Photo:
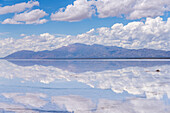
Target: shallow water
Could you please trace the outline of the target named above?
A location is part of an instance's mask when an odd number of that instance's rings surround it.
[[[102,60],[96,60],[7,60],[0,60],[0,113],[49,113],[111,113],[170,113],[170,60],[165,60],[161,59],[155,60],[154,59],[150,60],[145,59],[145,60],[134,59],[124,60],[119,59],[109,60],[110,59]],[[160,70],[160,72],[156,72],[156,70]]]

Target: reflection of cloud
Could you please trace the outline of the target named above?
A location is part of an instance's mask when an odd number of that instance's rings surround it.
[[[89,99],[84,98],[79,96],[69,95],[71,96],[56,96],[52,97],[52,103],[54,103],[58,105],[61,109],[71,111],[69,112],[75,111],[75,113],[82,113],[83,110],[83,113],[88,113],[94,109],[95,108],[95,104]]]
[[[38,113],[38,112],[26,109],[22,106],[20,105],[8,104],[4,103],[0,103],[0,112],[3,108],[3,113],[4,113],[4,109],[6,113],[6,111],[12,112],[19,113]]]
[[[112,100],[104,99],[100,98],[97,102],[92,101],[92,98],[85,98],[78,95],[69,95],[65,96],[54,96],[50,97],[52,101],[47,103],[50,104],[46,106],[48,106],[51,104],[59,106],[55,108],[56,110],[65,111],[77,113],[112,113],[114,110],[114,113],[126,113],[128,110],[128,113],[169,113],[170,111],[170,105],[166,105],[163,101],[163,100],[148,99],[142,98],[128,98],[122,101],[123,100]],[[18,113],[40,113],[38,112],[30,110],[32,109],[26,108],[24,107],[25,103],[23,101],[22,105],[17,105],[5,103],[0,103],[0,112],[3,108],[3,110]],[[12,98],[15,100],[14,98],[18,96],[18,99],[20,95],[25,95],[22,93],[5,93],[1,95],[3,95],[7,98]],[[47,96],[43,94],[39,94],[28,93],[26,95],[38,96],[39,95],[39,97],[45,97]],[[42,108],[45,112],[46,111],[44,106],[41,106],[41,110]],[[32,98],[32,100],[35,99],[35,104],[37,103],[35,98]],[[39,108],[38,106],[34,106],[34,107],[38,107]],[[39,104],[41,102],[40,100]]]
[[[98,103],[96,105],[89,99],[83,98],[79,96],[75,96],[71,95],[73,96],[58,96],[52,97],[52,103],[58,104],[57,105],[61,108],[62,108],[71,112],[73,111],[76,113],[97,113],[128,113],[126,112],[131,113],[169,113],[170,111],[170,110],[169,106],[164,104],[163,101],[159,100],[148,99],[134,98],[130,98],[126,100],[122,101],[116,100],[99,99]]]
[[[121,93],[126,90],[129,94],[146,94],[147,99],[148,98],[155,98],[159,99],[163,97],[164,94],[167,94],[168,98],[170,98],[170,70],[170,65],[166,65],[149,67],[146,68],[142,67],[128,67],[120,69],[114,70],[109,70],[98,72],[94,72],[90,71],[81,73],[75,73],[59,69],[52,66],[41,66],[37,65],[24,67],[15,65],[6,61],[1,60],[0,63],[0,73],[1,71],[0,77],[8,78],[12,78],[16,77],[21,78],[27,81],[38,81],[44,83],[49,83],[55,81],[55,79],[63,79],[69,81],[76,81],[84,83],[92,87],[104,89],[112,89],[114,92]],[[156,68],[162,70],[159,72],[155,72]]]
[[[45,105],[47,102],[41,99],[40,100],[40,96],[41,98],[45,98],[46,96],[46,95],[39,93],[41,94],[26,93],[25,95],[20,93],[3,93],[2,95],[7,98],[12,98],[16,103],[20,103],[26,105],[28,105],[34,107],[39,108]]]
[[[145,68],[137,67],[131,67],[115,70],[104,71],[95,73],[91,72],[87,72],[80,75],[77,75],[75,78],[76,80],[87,84],[91,86],[103,89],[109,89],[111,88],[114,92],[121,93],[124,91],[126,91],[131,94],[146,94],[147,98],[163,98],[161,97],[165,94],[168,94],[169,99],[170,97],[170,85],[168,85],[170,82],[170,80],[168,76],[170,72],[169,70],[170,66],[169,65],[165,65],[163,66],[158,66]],[[159,73],[154,71],[157,69],[161,69],[161,72]],[[151,71],[152,72],[147,72],[147,71]],[[97,84],[94,83],[97,82]]]
[[[17,104],[0,103],[0,113],[2,109],[3,110],[18,113],[39,113],[41,110],[45,112],[46,111],[55,111],[57,112],[58,111],[80,113],[113,113],[114,110],[114,113],[156,113],[169,113],[170,111],[170,105],[166,105],[163,101],[163,100],[150,99],[142,98],[138,98],[130,97],[132,98],[127,98],[124,100],[111,100],[99,98],[97,101],[92,101],[94,97],[90,98],[86,98],[78,95],[67,95],[65,96],[51,96],[53,97],[48,96],[48,97],[52,98],[47,100],[49,100],[46,107],[44,106],[38,107],[40,106],[34,106],[33,105],[34,109],[30,108],[27,108],[29,107],[24,105],[27,105],[23,102],[17,105]],[[13,99],[21,97],[22,99],[21,95],[24,95],[24,93],[3,93],[2,95],[6,97],[7,98],[13,98]],[[45,94],[41,94],[27,93],[25,96],[25,97],[29,95],[33,96],[46,97],[46,95]],[[37,99],[33,97],[32,100],[35,99],[35,104],[37,104],[37,103]],[[50,106],[52,105],[57,107],[53,108],[54,107],[51,108]],[[27,99],[28,98],[23,98],[26,99],[21,101],[27,101]],[[43,101],[39,101],[38,103],[40,103]],[[34,110],[36,111],[31,111]],[[48,105],[48,109],[47,107]]]
[[[132,99],[124,101],[116,101],[110,100],[100,99],[97,107],[96,113],[110,113],[114,111],[114,113],[128,113],[126,112],[131,113],[169,113],[170,111],[169,106],[166,106],[162,101],[156,100],[140,99]]]

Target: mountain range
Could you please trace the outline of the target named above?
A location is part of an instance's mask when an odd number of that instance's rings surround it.
[[[170,51],[166,51],[150,49],[145,49],[147,48],[141,49],[127,49],[119,47],[113,46],[106,46],[94,44],[95,45],[89,45],[77,43],[66,46],[64,46],[60,48],[50,51],[49,50],[34,52],[35,51],[24,50],[13,53],[3,58],[8,59],[54,59],[77,58],[170,58]]]

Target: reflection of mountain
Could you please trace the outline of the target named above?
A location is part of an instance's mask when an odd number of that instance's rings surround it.
[[[58,80],[60,79],[68,81],[76,81],[87,84],[91,87],[103,89],[113,89],[111,90],[117,93],[123,93],[121,92],[126,91],[130,94],[137,95],[141,95],[145,94],[147,98],[156,98],[158,99],[163,98],[164,95],[167,95],[168,98],[170,98],[170,65],[166,65],[147,67],[148,68],[142,67],[134,66],[122,68],[123,69],[115,69],[105,70],[98,72],[87,71],[87,72],[76,73],[65,70],[60,69],[52,66],[45,66],[39,65],[27,66],[25,67],[16,65],[6,61],[1,61],[0,64],[0,73],[1,71],[0,77],[9,78],[21,78],[25,81],[38,81],[42,83],[49,83],[54,82],[57,78]],[[160,72],[156,72],[155,69],[160,69]],[[81,67],[76,67],[79,68]]]
[[[82,60],[48,60],[8,60],[8,61],[13,63],[19,66],[32,66],[36,65],[43,66],[52,66],[60,69],[69,71],[71,72],[80,73],[88,71],[98,72],[106,70],[113,70],[125,68],[130,67],[149,67],[165,65],[170,65],[170,61],[136,61],[105,61],[89,60],[90,61]]]
[[[25,50],[16,52],[12,54],[5,57],[7,59],[43,59],[50,58],[54,59],[59,58],[158,58],[163,57],[170,58],[170,51],[166,51],[149,49],[137,49],[139,50],[132,49],[128,49],[112,46],[106,46],[94,44],[95,45],[88,45],[76,43],[68,46],[64,46],[60,48],[51,51],[45,50],[47,51],[41,51],[37,52]]]

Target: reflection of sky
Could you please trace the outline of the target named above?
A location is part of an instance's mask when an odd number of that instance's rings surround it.
[[[10,111],[10,107],[12,109],[11,111],[19,112],[23,112],[25,109],[27,113],[32,110],[38,112],[41,110],[45,110],[64,111],[69,112],[76,111],[76,113],[82,112],[109,113],[112,111],[116,111],[113,113],[120,113],[128,111],[138,113],[148,113],[152,112],[157,113],[163,112],[167,113],[170,112],[170,75],[170,66],[168,61],[162,62],[131,62],[123,62],[120,64],[122,62],[96,62],[93,64],[95,62],[84,62],[86,65],[81,66],[82,62],[72,62],[70,61],[64,64],[67,68],[63,69],[56,65],[51,65],[54,63],[45,63],[36,62],[29,65],[24,65],[29,62],[15,62],[15,64],[1,59],[0,64],[0,85],[0,113],[2,108],[6,111]],[[101,70],[94,68],[90,68],[87,66],[94,66],[99,67]],[[82,71],[74,71],[74,70],[79,70],[74,68],[80,68]],[[156,72],[155,69],[160,69],[160,72]],[[69,67],[72,67],[72,71],[69,70]],[[62,63],[60,62],[58,65]],[[85,68],[88,67],[89,69]],[[113,68],[106,68],[111,67]]]

